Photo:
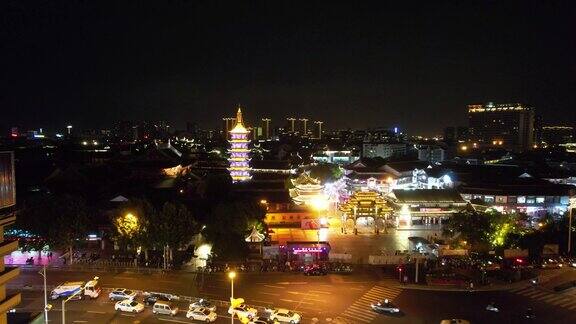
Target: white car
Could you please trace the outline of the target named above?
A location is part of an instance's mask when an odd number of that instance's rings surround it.
[[[128,299],[133,301],[137,294],[135,291],[133,291],[123,288],[117,288],[110,292],[109,295],[109,299],[112,301],[117,300],[115,301],[121,300]]]
[[[238,318],[243,317],[251,319],[257,316],[257,310],[254,308],[246,305],[246,304],[242,304],[238,306],[233,308],[231,306],[228,310],[228,314],[232,315],[232,317],[237,316]]]
[[[469,324],[471,323],[467,320],[461,319],[445,319],[440,322],[440,324]]]
[[[282,309],[278,308],[280,309],[274,309],[270,314],[270,320],[281,322],[285,322],[289,323],[294,324],[300,323],[301,319],[301,315],[292,311],[286,309]]]
[[[115,310],[118,311],[137,313],[139,313],[143,311],[145,306],[141,303],[132,300],[126,299],[125,300],[119,301],[115,304]]]
[[[254,317],[256,318],[252,318],[248,323],[249,324],[270,324],[270,321],[268,319],[260,317]]]
[[[212,302],[208,300],[204,299],[200,299],[196,301],[189,305],[189,309],[200,308],[205,308],[210,310],[211,311],[216,311],[216,305]]]
[[[190,319],[208,322],[213,322],[217,319],[217,315],[215,312],[205,308],[199,307],[197,308],[193,308],[188,310],[186,314],[186,318]]]

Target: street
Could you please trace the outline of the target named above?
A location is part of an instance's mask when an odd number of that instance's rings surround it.
[[[386,277],[375,271],[367,270],[348,275],[330,275],[318,277],[308,277],[298,273],[239,273],[234,283],[235,297],[243,297],[249,305],[257,306],[260,315],[265,307],[278,307],[291,309],[301,314],[305,323],[439,323],[442,319],[463,318],[475,323],[495,323],[499,322],[522,323],[519,317],[528,307],[533,308],[537,323],[552,323],[573,322],[576,318],[576,301],[573,296],[546,292],[533,288],[534,292],[525,293],[527,288],[515,292],[499,291],[486,292],[436,291],[405,289],[399,285],[395,279]],[[114,303],[108,300],[107,295],[111,288],[123,287],[141,291],[156,291],[177,294],[182,296],[207,298],[218,302],[218,318],[216,323],[225,323],[230,320],[225,303],[230,299],[230,283],[224,273],[205,275],[202,283],[202,275],[179,272],[167,274],[144,275],[126,272],[114,273],[94,273],[63,271],[48,271],[48,289],[66,280],[87,280],[96,275],[100,277],[100,281],[103,291],[97,300],[70,301],[66,305],[66,323],[159,323],[163,322],[190,323],[184,316],[189,303],[183,300],[177,303],[181,311],[175,317],[153,315],[148,307],[144,312],[137,314],[114,312]],[[24,270],[19,278],[8,287],[13,289],[17,287],[22,291],[22,302],[18,310],[43,310],[42,277],[34,270]],[[393,316],[374,313],[369,308],[369,303],[387,298],[401,309],[401,314]],[[61,323],[61,301],[50,301],[54,307],[50,313],[50,322]],[[485,311],[486,305],[493,301],[502,309],[499,313]],[[136,300],[143,300],[140,294]]]

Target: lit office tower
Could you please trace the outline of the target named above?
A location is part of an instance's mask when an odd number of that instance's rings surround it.
[[[307,136],[308,132],[307,125],[307,123],[309,119],[307,118],[300,118],[302,119],[298,119],[303,122],[303,129],[302,136]]]
[[[531,149],[533,144],[535,110],[520,103],[500,104],[488,103],[484,105],[480,104],[468,105],[468,112],[470,135],[474,140],[478,141],[484,146],[489,146],[500,147],[516,151],[525,151]]]
[[[250,142],[248,138],[250,131],[246,129],[243,123],[241,108],[239,107],[238,108],[235,127],[229,131],[230,135],[230,140],[231,147],[229,151],[230,156],[229,160],[230,166],[229,171],[234,182],[242,181],[250,179],[249,154],[249,150],[248,146]]]
[[[321,139],[322,137],[322,124],[325,122],[321,121],[316,121],[314,122],[317,126],[316,137],[317,139]]]
[[[270,131],[269,133],[270,127],[269,129],[271,120],[270,118],[262,118],[262,120],[264,123],[264,135],[266,140],[270,139]]]

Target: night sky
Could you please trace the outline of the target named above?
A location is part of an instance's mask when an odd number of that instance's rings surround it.
[[[0,5],[0,87],[1,133],[6,134],[10,126],[56,129],[70,123],[83,128],[109,128],[117,120],[164,119],[183,129],[186,121],[196,122],[203,127],[217,127],[221,117],[233,115],[237,103],[244,105],[248,122],[271,116],[275,125],[284,124],[285,117],[292,116],[324,120],[327,129],[399,126],[411,133],[433,134],[450,125],[466,125],[466,104],[488,102],[525,102],[535,107],[546,123],[573,124],[576,119],[576,13],[574,1],[417,1],[369,2],[253,1],[246,2],[234,1],[23,1],[3,0]]]

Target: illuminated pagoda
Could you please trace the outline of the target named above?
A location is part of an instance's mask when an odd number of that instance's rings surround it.
[[[304,204],[306,205],[318,203],[319,200],[327,200],[327,198],[324,194],[324,187],[319,180],[311,177],[307,172],[303,172],[302,174],[295,179],[290,180],[294,186],[294,188],[290,189],[290,195],[294,202],[299,205]]]
[[[251,133],[244,127],[242,113],[240,106],[238,108],[235,127],[229,131],[230,135],[230,139],[229,139],[231,147],[229,151],[229,160],[230,166],[229,168],[230,174],[234,182],[243,181],[250,179],[249,154],[250,151],[248,147],[250,141],[247,136]]]

